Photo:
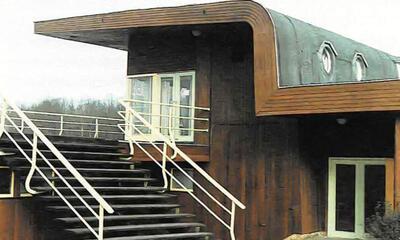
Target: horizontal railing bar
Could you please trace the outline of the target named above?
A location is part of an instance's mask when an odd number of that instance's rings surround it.
[[[84,132],[95,133],[96,131],[94,130],[88,130],[82,129],[84,130],[78,129],[63,129],[64,132]],[[105,131],[97,131],[97,132],[101,133],[112,134],[122,134],[121,132]],[[58,128],[40,128],[42,130],[55,131],[59,131],[62,129]],[[12,127],[12,125],[4,125],[7,127]],[[29,127],[25,126],[24,128],[26,129],[30,129]]]
[[[119,121],[123,121],[123,120],[118,118],[114,118],[100,117],[83,115],[73,114],[55,113],[50,112],[46,112],[30,111],[21,110],[22,112],[30,114],[47,115],[58,116],[62,116],[75,118],[79,118],[96,119],[102,120]],[[16,112],[15,110],[14,110],[9,110],[7,111]]]
[[[61,123],[65,125],[65,124],[78,125],[83,125],[94,126],[98,125],[99,126],[114,127],[117,125],[113,124],[97,123],[99,124],[87,122],[73,122],[65,121],[61,122],[60,120],[55,120],[37,119],[31,119],[31,121],[36,122],[41,122],[56,123],[61,124]],[[21,118],[13,117],[10,119],[17,120],[21,120]]]
[[[202,129],[186,128],[173,128],[157,126],[153,126],[154,128],[163,129],[179,130],[190,131],[204,132],[208,132],[210,130],[206,129]],[[147,126],[143,125],[136,125],[134,126],[148,128]],[[126,126],[128,124],[117,124],[120,125]]]
[[[131,99],[124,99],[121,101],[125,102],[129,102],[133,103],[137,102],[140,103],[151,104],[165,106],[173,107],[186,108],[193,109],[197,110],[210,111],[210,108],[203,107],[199,107],[186,105],[173,104],[165,103],[156,102],[148,101],[139,100]]]
[[[172,116],[160,114],[148,113],[140,112],[138,111],[136,112],[142,115],[151,116],[155,116],[165,118],[166,118],[183,119],[199,121],[209,121],[209,119],[207,118],[188,117],[182,116],[176,116],[172,115]],[[124,113],[126,112],[124,111],[118,111]]]

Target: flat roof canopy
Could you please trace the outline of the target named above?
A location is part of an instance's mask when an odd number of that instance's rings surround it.
[[[400,110],[400,96],[396,93],[400,87],[400,81],[390,81],[398,78],[395,62],[400,59],[352,40],[273,11],[266,9],[262,6],[252,1],[246,1],[235,0],[232,1],[164,8],[144,9],[92,15],[36,22],[35,27],[35,33],[58,38],[103,46],[123,50],[127,50],[129,38],[136,30],[157,27],[164,27],[241,22],[247,22],[253,29],[255,109],[257,116],[297,114],[324,113],[363,111],[387,111]],[[318,51],[322,43],[327,41],[332,44],[337,52],[337,58],[334,78],[325,80],[318,57]],[[354,57],[359,51],[365,58],[368,63],[367,76],[372,80],[381,80],[376,82],[369,81],[361,82],[354,82],[352,62]],[[385,96],[384,101],[380,96]]]

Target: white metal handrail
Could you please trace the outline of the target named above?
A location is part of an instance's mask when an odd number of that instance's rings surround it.
[[[42,130],[52,131],[56,134],[62,136],[69,132],[72,133],[86,133],[91,134],[94,138],[98,138],[100,134],[122,135],[120,131],[110,130],[110,128],[116,128],[117,124],[121,123],[123,120],[119,118],[113,118],[92,116],[73,114],[69,114],[49,112],[29,111],[23,111],[25,115],[36,116],[29,119],[34,123],[48,123],[45,128],[37,125],[35,126]],[[20,124],[20,129],[23,130],[28,128],[21,119],[18,115],[10,117],[14,120],[18,120]],[[16,114],[14,110],[9,110],[10,113],[14,115]],[[73,126],[78,127],[82,127],[79,129],[74,128]],[[6,125],[7,128],[12,126]],[[41,116],[45,117],[47,118],[41,118]],[[70,119],[67,122],[66,119]],[[54,119],[49,119],[51,117]]]
[[[124,100],[119,101],[126,109],[124,118],[126,123],[129,127],[125,129],[123,124],[118,125],[123,132],[130,137],[126,140],[129,140],[131,148],[133,148],[133,143],[140,149],[161,168],[164,180],[164,187],[167,187],[167,175],[169,176],[190,195],[214,217],[224,226],[230,231],[231,240],[235,240],[234,226],[235,222],[236,206],[242,209],[246,209],[245,205],[236,198],[198,165],[191,158],[178,148],[173,140],[173,136],[168,137],[156,130],[156,128],[131,107],[130,101]],[[176,167],[180,171],[203,192],[225,212],[230,216],[230,222],[226,221],[214,211],[203,201],[187,188],[182,183],[166,170],[166,165],[167,161]],[[206,189],[173,160],[178,155],[202,176],[215,188],[227,198],[231,201],[230,209],[227,207]],[[162,155],[162,164],[148,151],[142,146],[143,142],[137,140],[137,139],[132,132],[137,132],[149,141],[145,142],[149,144],[153,147]],[[139,128],[132,119],[138,120],[143,125],[156,135],[158,139],[162,141],[163,145],[162,149],[155,143],[144,133]],[[167,147],[171,148],[174,152],[174,156],[167,156]],[[202,110],[210,110],[207,108],[198,108]],[[179,105],[172,104],[174,107]],[[135,150],[131,149],[132,154]]]
[[[30,183],[35,172],[37,172],[53,190],[66,204],[71,210],[95,236],[99,240],[103,240],[104,222],[104,211],[110,214],[114,213],[113,209],[73,166],[69,162],[62,154],[42,132],[35,125],[17,105],[7,99],[3,95],[0,122],[0,136],[4,134],[8,137],[27,160],[32,165],[25,181],[25,187],[28,192],[34,195],[39,193],[30,187]],[[37,164],[37,158],[40,157],[51,169],[55,176],[59,177],[65,185],[83,204],[98,220],[98,230],[91,226],[61,192],[40,168]],[[39,148],[38,141],[43,143],[46,148],[58,159],[68,171],[85,189],[97,202],[99,206],[99,212],[97,213],[70,184],[60,172],[48,159]],[[14,138],[12,134],[6,128],[6,122],[16,130],[30,146],[32,151],[31,156],[26,152]],[[33,133],[33,139],[31,140],[15,122],[9,115],[11,111],[17,114],[26,127],[30,128]]]

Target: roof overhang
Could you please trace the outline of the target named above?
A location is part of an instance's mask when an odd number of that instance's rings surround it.
[[[237,0],[232,1],[164,8],[145,9],[84,16],[37,22],[35,24],[35,33],[58,38],[87,43],[124,50],[127,50],[129,35],[139,28],[177,26],[188,25],[215,24],[241,22],[247,22],[253,29],[255,109],[257,116],[326,113],[366,111],[389,111],[400,110],[400,97],[397,92],[400,87],[400,81],[385,81],[370,83],[364,83],[321,86],[309,86],[289,88],[279,88],[278,84],[279,70],[275,27],[270,14],[264,7],[252,1],[244,1]]]

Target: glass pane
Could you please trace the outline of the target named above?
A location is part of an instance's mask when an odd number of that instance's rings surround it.
[[[152,76],[147,76],[143,77],[134,77],[132,85],[132,99],[141,101],[143,102],[134,102],[131,107],[136,111],[142,114],[142,115],[147,121],[151,123],[151,108],[152,106],[150,102],[152,101]],[[149,129],[144,127],[142,122],[135,120],[133,124],[137,125],[139,130],[146,134],[151,133]]]
[[[367,219],[373,215],[376,211],[380,211],[382,214],[385,210],[385,169],[385,165],[366,165],[365,168],[365,219],[367,223]]]
[[[184,189],[181,185],[177,183],[178,180],[185,188],[189,190],[193,190],[193,185],[194,187],[192,180],[185,175],[184,173],[177,169],[173,169],[173,175],[177,180],[176,182],[174,178],[173,180],[172,178],[171,187],[173,189]],[[184,169],[189,176],[193,178],[194,174],[192,169]]]
[[[174,85],[173,81],[173,77],[161,77],[161,103],[164,104],[172,104],[173,102],[173,85]],[[162,105],[161,104],[160,109],[161,115],[165,115],[160,117],[161,129],[161,133],[165,135],[168,135],[169,120],[170,109],[173,110],[170,106]]]
[[[9,168],[0,168],[0,194],[10,194],[11,192],[11,188],[12,172]]]
[[[355,165],[347,165],[337,164],[336,167],[336,230],[343,231],[354,232],[355,228],[355,169]]]
[[[192,100],[193,93],[192,86],[192,76],[188,75],[190,76],[181,76],[180,79],[180,105],[188,106],[192,106],[193,105]],[[192,122],[188,117],[192,117],[192,109],[188,108],[182,108],[181,106],[180,111],[180,117],[186,117],[179,120],[179,124],[180,128],[191,128]],[[181,136],[190,136],[191,132],[187,130],[181,130],[181,133],[180,131]]]

